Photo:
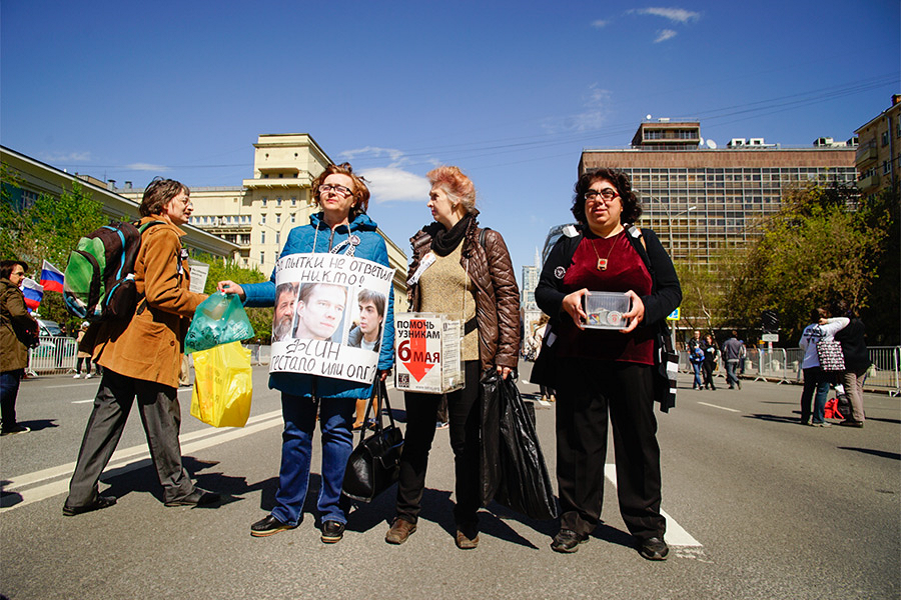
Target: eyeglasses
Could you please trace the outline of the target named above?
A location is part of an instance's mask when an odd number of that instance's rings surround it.
[[[605,188],[599,191],[591,189],[585,192],[584,197],[587,201],[594,202],[599,202],[601,197],[602,197],[605,203],[609,203],[620,195],[612,188]]]
[[[332,191],[344,197],[352,195],[352,191],[348,188],[344,186],[338,185],[327,184],[319,185],[319,192],[321,193],[325,192]]]

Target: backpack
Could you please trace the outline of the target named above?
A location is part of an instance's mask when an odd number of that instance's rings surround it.
[[[114,320],[129,319],[134,315],[138,295],[134,281],[135,262],[141,245],[141,236],[146,229],[164,221],[152,221],[140,226],[135,223],[113,221],[108,225],[101,227],[79,240],[76,248],[70,255],[64,274],[63,296],[68,311],[77,318],[95,322],[110,319]]]

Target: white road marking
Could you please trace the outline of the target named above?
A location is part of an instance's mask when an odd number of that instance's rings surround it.
[[[724,410],[737,413],[741,412],[741,411],[734,409],[720,406],[703,402],[698,402],[698,404],[723,410]]]
[[[94,402],[94,398],[86,400],[74,401],[70,402],[73,404],[79,404],[92,403]],[[189,392],[193,390],[193,389],[194,388],[190,387],[185,388],[179,388],[176,393]],[[64,386],[58,386],[61,387],[66,387]]]
[[[668,545],[682,547],[704,547],[669,515],[665,511],[661,510],[661,514],[666,518],[666,531],[665,538]],[[616,476],[615,464],[605,464],[605,477],[616,487],[617,483]]]
[[[11,478],[4,488],[6,494],[14,492],[23,499],[19,502],[10,506],[0,507],[1,513],[68,492],[69,478],[75,467],[75,462],[67,464]],[[219,429],[210,427],[180,436],[182,454],[186,455],[239,438],[251,435],[282,424],[281,409],[250,418],[244,428],[225,428]],[[118,450],[114,453],[104,473],[107,477],[132,471],[149,464],[150,456],[146,444]],[[21,489],[46,480],[55,480],[28,490]]]

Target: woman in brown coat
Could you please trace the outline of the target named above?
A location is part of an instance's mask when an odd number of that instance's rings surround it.
[[[28,432],[29,428],[17,422],[15,407],[19,385],[28,364],[27,331],[36,332],[38,328],[36,321],[29,314],[26,307],[23,293],[19,287],[24,279],[27,271],[27,263],[17,260],[3,260],[0,264],[0,435],[5,435]]]
[[[63,512],[66,517],[115,505],[116,498],[99,495],[97,483],[119,440],[133,402],[137,397],[150,451],[163,491],[165,506],[190,506],[215,502],[219,496],[195,487],[182,465],[179,441],[180,413],[177,390],[183,340],[194,311],[207,296],[189,291],[189,267],[179,238],[185,233],[178,227],[188,222],[192,209],[188,188],[176,181],[156,179],[146,188],[140,208],[142,224],[157,222],[144,230],[135,268],[135,283],[139,298],[134,317],[128,321],[103,321],[91,327],[82,342],[81,349],[91,348],[95,363],[104,367],[92,414],[88,422]]]
[[[451,444],[455,459],[455,498],[456,544],[461,549],[472,549],[478,545],[478,510],[480,506],[480,376],[485,370],[494,369],[505,379],[517,365],[520,341],[519,293],[511,260],[502,236],[496,231],[479,229],[476,218],[475,190],[471,180],[456,167],[440,167],[427,174],[432,186],[428,205],[434,221],[412,237],[413,255],[408,286],[412,311],[443,314],[462,321],[465,327],[462,347],[465,375],[465,387],[447,394]],[[416,528],[424,488],[428,457],[434,434],[440,395],[408,392],[405,396],[407,420],[396,506],[397,516],[386,536],[386,542],[402,544]]]

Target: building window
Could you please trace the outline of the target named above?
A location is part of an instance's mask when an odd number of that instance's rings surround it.
[[[889,133],[890,132],[886,131],[882,133],[881,138],[882,142],[882,146],[884,146],[888,145],[889,141]]]
[[[277,207],[281,207],[282,201],[281,197],[277,197],[276,201],[276,205]]]
[[[296,206],[296,197],[292,197],[291,200],[291,205],[292,207]],[[901,129],[899,129],[899,132],[901,132]]]
[[[265,263],[265,253],[266,252],[262,251],[260,253],[260,263],[263,264]]]
[[[282,214],[278,213],[275,215],[276,219],[276,224],[280,224],[281,222],[281,215]]]
[[[293,225],[296,221],[296,214],[292,213],[291,216],[291,222]]]
[[[261,200],[262,207],[265,208],[267,207],[267,199],[266,197],[262,197]]]
[[[260,218],[260,223],[262,224],[266,224],[266,215],[264,214],[262,214]]]
[[[275,243],[277,246],[280,242],[280,232],[276,232]]]
[[[265,231],[261,231],[260,236],[260,243],[265,245],[266,241]]]
[[[891,162],[889,161],[884,161],[883,164],[883,175],[886,175],[890,173],[891,169]]]

